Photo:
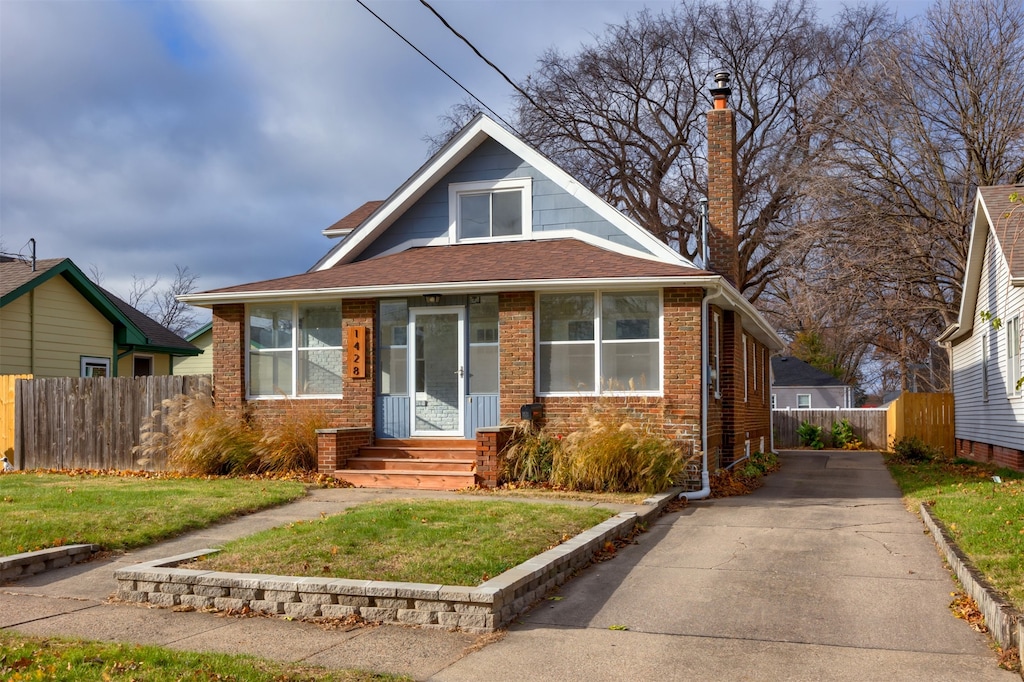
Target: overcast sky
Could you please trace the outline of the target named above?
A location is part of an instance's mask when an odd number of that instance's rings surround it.
[[[319,232],[367,200],[386,198],[428,158],[424,136],[440,132],[439,117],[467,95],[354,0],[291,0],[174,2],[133,0],[0,0],[0,244],[4,253],[29,254],[28,239],[36,238],[38,258],[71,257],[87,274],[92,267],[102,272],[104,286],[125,295],[134,275],[171,277],[177,263],[200,275],[200,290],[304,272],[331,246]],[[633,0],[435,0],[430,4],[514,80],[526,78],[543,50],[553,46],[570,53],[606,27],[643,8],[668,9],[670,2]],[[503,117],[509,113],[512,89],[415,0],[363,0],[372,9]],[[924,9],[926,0],[893,2],[903,15]],[[839,0],[819,0],[821,16],[826,19],[841,5]]]

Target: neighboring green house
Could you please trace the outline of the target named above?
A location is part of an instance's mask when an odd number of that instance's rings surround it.
[[[31,374],[37,377],[87,376],[139,376],[172,374],[172,358],[198,355],[201,350],[89,280],[69,258],[44,259],[33,262],[4,257],[0,261],[0,374]]]
[[[186,375],[213,374],[213,354],[212,350],[213,334],[211,321],[196,330],[185,338],[200,350],[201,355],[176,357],[173,361],[173,375]]]

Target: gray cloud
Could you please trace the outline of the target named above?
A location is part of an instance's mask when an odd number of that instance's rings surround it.
[[[422,138],[439,130],[438,117],[466,95],[355,2],[112,2],[105,0],[3,0],[0,5],[0,232],[4,252],[19,252],[31,236],[38,240],[40,257],[69,256],[84,269],[96,265],[111,290],[125,292],[133,275],[170,277],[179,263],[200,274],[203,289],[302,272],[331,246],[319,231],[367,200],[385,198],[425,161],[427,148]],[[612,23],[648,5],[657,12],[672,5],[664,1],[516,1],[466,2],[437,0],[436,8],[514,79],[526,77],[545,48],[555,46],[570,52]],[[417,2],[367,1],[370,6],[502,115],[508,112],[512,89]]]

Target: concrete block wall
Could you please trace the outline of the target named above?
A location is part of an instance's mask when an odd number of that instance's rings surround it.
[[[463,630],[472,633],[489,633],[506,624],[591,562],[594,554],[608,542],[631,534],[639,518],[655,518],[678,493],[678,489],[652,498],[644,513],[624,512],[478,586],[463,586],[229,573],[177,567],[218,550],[206,549],[119,569],[115,573],[119,599],[165,607],[185,607],[231,611],[249,610],[295,618],[342,618],[355,615],[369,621]]]
[[[94,553],[100,551],[100,546],[91,544],[76,544],[0,557],[0,580],[13,580],[60,568],[90,559]]]

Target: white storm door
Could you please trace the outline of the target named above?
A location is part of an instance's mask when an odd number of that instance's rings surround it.
[[[410,308],[410,328],[409,339],[411,355],[409,385],[412,389],[411,436],[463,436],[466,385],[465,376],[465,309],[461,307]]]

